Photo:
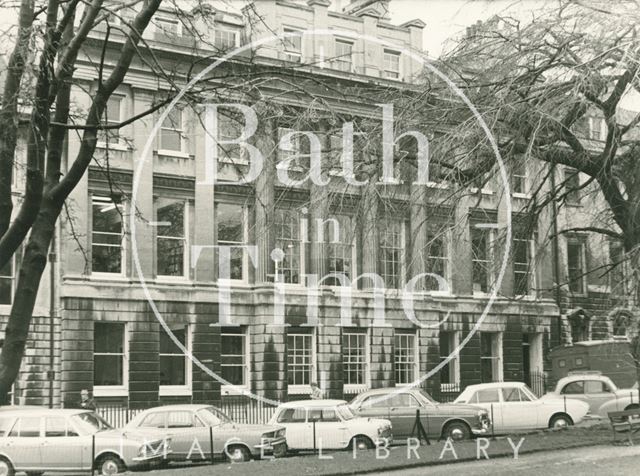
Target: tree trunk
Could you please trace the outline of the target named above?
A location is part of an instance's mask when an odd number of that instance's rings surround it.
[[[5,334],[4,342],[0,356],[0,402],[5,402],[13,384],[19,372],[29,332],[32,315],[36,300],[40,281],[46,266],[49,247],[55,231],[55,225],[62,207],[45,200],[32,229],[21,264],[15,296]]]

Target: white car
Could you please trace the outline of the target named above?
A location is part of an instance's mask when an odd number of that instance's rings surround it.
[[[619,389],[610,378],[597,372],[581,373],[575,372],[559,380],[554,391],[547,394],[542,398],[557,397],[585,401],[589,406],[589,413],[594,417],[606,418],[608,412],[614,411],[634,409],[640,406],[637,384],[631,389]]]
[[[392,440],[391,427],[391,421],[384,419],[364,418],[355,416],[345,400],[305,400],[285,403],[279,406],[269,423],[273,425],[284,426],[286,430],[286,437],[288,448],[292,450],[327,449],[343,449],[355,447],[359,449],[369,449],[379,445],[390,444]]]
[[[587,403],[575,400],[549,397],[539,399],[523,382],[499,382],[473,385],[468,386],[454,402],[477,405],[487,410],[494,425],[493,430],[495,434],[550,428],[561,428],[581,422],[587,413],[589,408]]]

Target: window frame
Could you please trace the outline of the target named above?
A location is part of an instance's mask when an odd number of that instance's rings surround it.
[[[304,33],[301,29],[293,27],[287,26],[283,26],[283,34],[288,34],[291,36],[283,37],[283,49],[286,61],[302,63],[304,45],[303,40]],[[299,38],[300,43],[299,50],[294,49],[290,49],[287,47],[293,43],[291,40],[295,37],[290,34],[297,34]]]
[[[522,198],[530,198],[529,190],[528,175],[529,177],[528,171],[527,162],[523,160],[515,160],[512,165],[511,170],[511,178],[512,196]],[[520,187],[516,187],[516,183],[521,183],[521,191],[515,189]]]
[[[354,72],[353,51],[355,45],[354,41],[346,39],[340,38],[334,38],[334,49],[335,53],[333,63],[334,68],[340,71],[350,73]],[[346,54],[344,53],[339,53],[338,45],[344,45],[349,47],[349,56],[341,56]],[[348,65],[346,68],[342,65]]]
[[[189,354],[193,353],[193,338],[192,331],[193,327],[189,324],[184,324],[185,336],[185,347],[188,352],[186,355],[179,352],[171,353],[161,353],[159,349],[158,358],[161,363],[161,357],[173,357],[180,356],[184,359],[185,383],[184,385],[159,385],[159,396],[188,396],[192,395],[192,360]],[[162,326],[160,326],[159,335],[160,337],[164,330]]]
[[[286,334],[287,344],[286,348],[287,368],[287,383],[288,393],[291,395],[302,395],[311,393],[310,383],[316,381],[317,383],[317,340],[315,328],[311,328],[310,332],[305,329],[290,329]],[[289,374],[292,370],[291,367],[292,365],[289,360],[291,350],[289,343],[289,337],[309,337],[311,346],[310,351],[308,368],[309,376],[309,384],[289,384]],[[299,366],[303,364],[293,364]]]
[[[240,35],[238,30],[232,28],[219,26],[214,26],[214,32],[213,34],[215,47],[220,49],[223,51],[227,50],[231,48],[235,48],[239,47],[240,43],[239,41]],[[231,46],[220,46],[218,43],[218,33],[233,34],[233,41]]]
[[[158,130],[157,139],[157,155],[164,156],[186,158],[190,157],[188,152],[186,132],[186,108],[182,105],[176,104],[163,120]],[[164,131],[170,131],[178,134],[180,141],[180,150],[167,149],[163,147],[163,142],[162,135]],[[165,127],[165,121],[167,121],[173,111],[179,111],[180,117],[180,126],[171,124],[171,127]]]
[[[290,243],[286,249],[280,246],[286,256],[290,246],[299,248],[292,255],[297,255],[298,261],[298,267],[297,271],[298,277],[298,282],[290,281],[292,282],[281,281],[286,286],[304,286],[306,269],[305,263],[306,251],[305,243],[307,242],[308,237],[300,235],[307,231],[302,225],[302,217],[300,213],[297,209],[280,207],[276,207],[274,215],[274,231],[276,247],[283,244],[278,242],[283,242]],[[294,217],[293,223],[288,224],[296,228],[297,239],[288,237],[284,238],[281,233],[284,220]],[[283,260],[275,265],[278,270],[278,277],[283,276],[284,267],[282,269]],[[283,213],[284,219],[279,221],[278,213]],[[289,272],[293,272],[295,268],[286,268]]]
[[[128,323],[116,321],[94,321],[94,336],[95,334],[95,323],[117,326],[121,326],[123,330],[123,354],[111,352],[103,352],[97,353],[94,346],[93,352],[94,380],[93,393],[94,397],[121,396],[128,396],[129,388],[129,328]],[[122,355],[122,385],[95,385],[95,359],[96,355]]]
[[[399,387],[411,385],[416,379],[419,374],[419,346],[418,344],[419,334],[418,330],[414,330],[396,329],[394,333],[394,383],[396,387]],[[413,347],[411,350],[408,346],[401,347],[404,349],[408,349],[411,351],[406,355],[411,355],[413,359],[413,362],[403,362],[398,360],[398,338],[402,339],[402,337],[413,337]],[[413,378],[409,378],[410,381],[406,382],[399,382],[398,377],[399,373],[398,366],[403,365],[410,365]]]
[[[156,220],[156,225],[154,236],[156,272],[156,279],[164,281],[184,281],[190,278],[189,272],[190,246],[190,204],[188,199],[175,198],[175,201],[183,203],[183,237],[179,237],[160,235],[158,231],[159,227],[158,214],[159,209],[158,204],[161,199],[170,199],[173,197],[157,197],[154,201],[154,212]],[[160,239],[167,240],[181,241],[183,244],[183,267],[182,274],[178,275],[170,275],[160,274],[158,265],[159,259],[159,248],[158,244]]]
[[[327,274],[339,273],[331,267],[331,260],[338,258],[349,259],[350,270],[347,277],[349,281],[349,287],[357,286],[357,282],[353,279],[358,276],[357,249],[359,241],[358,233],[355,232],[356,226],[355,217],[347,214],[339,213],[332,213],[322,223],[323,227],[332,220],[336,220],[338,224],[338,233],[341,238],[345,236],[345,227],[341,221],[341,217],[349,220],[349,228],[346,235],[351,237],[351,242],[349,243],[341,239],[338,243],[334,242],[335,234],[335,230],[333,227],[331,238],[327,240],[323,230],[323,241],[322,245],[323,253],[323,258],[327,265]],[[337,280],[337,278],[328,278],[329,283],[328,286],[338,290],[343,286]],[[341,247],[342,252],[340,256],[332,254],[335,245]],[[344,253],[350,247],[351,253]],[[342,270],[342,274],[345,274]]]
[[[402,80],[402,56],[401,52],[391,49],[387,48],[383,48],[382,61],[382,78],[400,81]],[[387,65],[388,62],[387,59],[392,57],[397,58],[398,67],[397,71],[388,68]]]
[[[449,382],[440,382],[440,392],[452,393],[460,390],[461,379],[460,366],[460,354],[459,354],[452,357],[452,358],[449,362],[440,372],[446,368],[448,372],[448,378]],[[444,330],[440,329],[439,335],[439,339],[443,337],[443,334],[447,334],[449,351],[447,355],[443,355],[441,345],[439,350],[440,356],[440,362],[442,362],[459,346],[460,340],[460,331],[454,330]]]
[[[513,248],[514,250],[516,242],[526,242],[527,261],[525,270],[517,269],[519,264],[520,266],[524,265],[520,262],[516,262],[516,254],[513,253],[512,265],[513,279],[513,295],[516,297],[532,297],[536,295],[536,274],[535,259],[536,245],[535,234],[522,238],[517,232],[512,234]],[[527,276],[527,292],[523,294],[517,292],[516,285],[517,281],[517,275],[523,275],[523,274]]]
[[[386,289],[398,290],[403,288],[406,283],[406,221],[403,219],[396,219],[385,217],[380,222],[378,229],[378,262],[382,279]],[[393,232],[398,235],[399,246],[387,245],[383,245],[383,236],[390,232],[391,227],[399,227],[399,233]],[[388,251],[392,253],[399,251],[399,261],[395,264],[393,260],[387,260],[384,253]],[[387,264],[398,265],[397,273],[393,275],[387,273]],[[389,284],[388,278],[393,276],[395,283]]]
[[[578,237],[567,237],[565,250],[566,254],[566,279],[569,292],[574,295],[586,295],[588,283],[587,280],[587,267],[586,243],[585,239]],[[580,289],[576,291],[572,289],[572,284],[574,281],[571,277],[571,269],[575,269],[575,267],[570,266],[570,258],[569,247],[571,246],[579,246],[580,250],[579,257],[580,255],[581,266],[579,270],[580,278]]]
[[[249,246],[249,206],[243,203],[239,203],[231,201],[216,201],[214,204],[214,212],[215,242],[216,246],[223,245],[234,245]],[[223,241],[222,244],[219,239],[218,228],[219,221],[218,218],[218,207],[221,205],[228,205],[240,207],[241,209],[242,242]],[[247,250],[242,247],[242,278],[239,279],[235,278],[224,279],[219,277],[218,272],[219,254],[216,258],[216,280],[218,283],[245,284],[249,283],[249,258]]]
[[[154,29],[154,33],[162,35],[170,38],[172,36],[179,37],[183,36],[183,27],[182,23],[177,16],[173,16],[168,12],[163,14],[162,12],[156,16],[153,21]],[[176,32],[167,31],[161,27],[159,23],[167,23],[176,24]]]
[[[17,281],[16,278],[17,258],[15,252],[7,264],[10,269],[10,274],[6,275],[0,274],[0,280],[7,281],[9,282],[10,290],[10,298],[8,303],[0,303],[0,307],[5,306],[12,306],[14,299],[16,289],[16,285]],[[0,347],[1,350],[1,344]]]
[[[221,328],[221,340],[225,336],[240,336],[243,340],[243,353],[241,354],[243,358],[243,364],[242,362],[244,380],[241,385],[233,385],[221,384],[221,395],[228,395],[241,394],[245,391],[250,391],[251,373],[250,344],[250,330],[249,326],[241,326],[237,327]],[[224,357],[228,355],[241,355],[239,354],[222,354],[222,347],[221,350],[221,377],[222,375],[222,367],[239,367],[236,365],[229,365],[224,363],[225,361]]]
[[[452,231],[450,226],[441,228],[434,233],[432,232],[435,230],[427,230],[426,260],[427,264],[426,272],[432,273],[431,264],[434,261],[439,261],[443,262],[445,275],[441,277],[447,282],[449,290],[448,292],[440,290],[428,289],[425,287],[426,292],[436,295],[449,295],[453,293],[453,288],[451,280],[451,271],[452,267],[451,258],[452,253],[451,248],[452,241],[451,236]],[[437,256],[431,253],[433,240],[440,237],[444,240],[444,245],[440,248],[444,250],[445,256]]]
[[[582,191],[581,186],[582,184],[579,171],[570,167],[565,167],[564,170],[565,202],[568,206],[581,207],[581,193]],[[577,183],[573,183],[574,180]]]
[[[91,266],[90,275],[93,277],[104,278],[125,277],[127,274],[127,259],[128,255],[127,250],[126,231],[126,221],[127,205],[123,202],[117,204],[109,197],[99,192],[94,193],[92,192],[90,196],[91,208],[90,222],[91,256]],[[107,200],[116,208],[120,207],[122,216],[120,237],[121,235],[120,272],[93,271],[93,250],[94,246],[103,247],[116,247],[102,244],[94,245],[93,237],[94,233],[110,235],[115,236],[115,233],[107,232],[94,232],[94,206],[96,202],[106,204]]]
[[[483,383],[502,382],[504,379],[503,342],[503,332],[499,331],[480,331],[480,353],[481,369],[480,376],[482,381],[482,362],[488,360],[492,362],[491,368],[492,368],[491,382],[480,382]],[[491,341],[490,343],[491,347],[491,355],[487,356],[483,355],[482,342],[483,335],[490,335]]]
[[[125,102],[127,97],[125,93],[119,93],[115,92],[111,94],[104,112],[105,117],[102,118],[104,125],[120,124],[123,120]],[[113,130],[109,129],[100,131],[96,147],[104,149],[126,150],[127,148],[121,134],[122,128],[118,129],[113,129],[117,131],[117,139],[113,142],[104,139],[107,134]],[[118,110],[118,120],[116,121],[108,119],[107,112],[108,114],[108,102],[116,98],[119,99]]]
[[[371,337],[370,329],[354,328],[345,328],[342,333],[341,340],[341,345],[343,357],[342,360],[344,380],[343,386],[345,394],[350,394],[359,393],[369,388],[371,384]],[[347,355],[345,351],[345,336],[356,336],[364,338],[363,355],[364,362],[352,361],[347,362]],[[362,365],[363,379],[363,383],[351,383],[347,382],[349,373],[347,369],[351,365]],[[356,348],[360,349],[359,344]],[[352,348],[349,344],[349,348]]]
[[[475,295],[484,296],[490,294],[493,281],[494,283],[494,250],[495,230],[490,227],[480,226],[477,224],[472,224],[470,231],[471,265],[471,275],[472,293]],[[474,239],[473,233],[486,233],[486,257],[483,259],[479,259],[474,251],[474,247],[473,243]],[[481,267],[483,262],[485,263],[486,269],[486,284],[485,282],[486,291],[475,289],[476,282],[475,269],[477,262]]]

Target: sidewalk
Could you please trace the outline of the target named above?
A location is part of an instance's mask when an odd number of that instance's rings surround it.
[[[413,451],[405,445],[391,447],[387,453],[383,450],[358,452],[355,456],[349,451],[323,454],[323,460],[317,455],[310,454],[267,461],[255,461],[239,464],[218,463],[214,465],[175,467],[165,470],[157,470],[150,473],[159,476],[210,475],[214,470],[216,474],[225,474],[236,476],[256,476],[256,472],[263,476],[280,476],[284,474],[309,475],[343,475],[395,470],[423,466],[428,466],[476,460],[479,454],[484,459],[484,453],[477,448],[489,444],[485,451],[489,458],[513,458],[515,446],[519,455],[579,447],[612,444],[612,433],[607,425],[599,425],[586,428],[573,428],[561,431],[548,431],[522,435],[514,435],[509,438],[501,437],[487,441],[476,440],[454,443],[447,445],[443,442],[432,442],[432,446],[423,446]]]

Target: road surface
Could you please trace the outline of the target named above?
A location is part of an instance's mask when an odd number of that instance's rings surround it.
[[[571,476],[584,476],[625,475],[638,474],[640,463],[640,446],[599,446],[557,451],[536,453],[521,456],[517,460],[506,458],[438,466],[422,467],[383,473],[387,475],[398,476],[422,476],[427,473],[431,476],[440,476],[490,474],[494,476],[505,476],[515,474],[519,476],[550,476],[554,475]]]

